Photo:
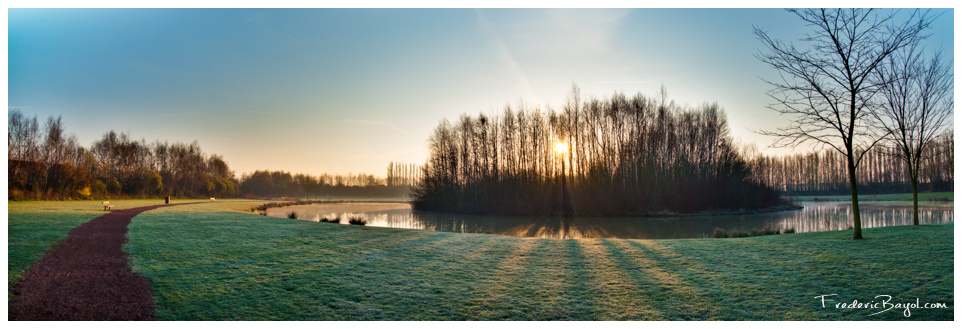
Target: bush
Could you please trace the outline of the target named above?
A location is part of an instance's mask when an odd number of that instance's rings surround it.
[[[89,198],[92,192],[90,186],[86,186],[82,189],[78,190],[78,192],[76,192],[84,198]]]
[[[795,229],[793,228],[788,228],[783,231],[783,234],[791,234],[795,233]]]
[[[780,233],[778,229],[767,226],[764,226],[761,231],[761,235],[776,235],[780,234]]]
[[[714,233],[713,238],[728,238],[728,234],[727,233],[724,229],[718,228],[717,227]]]
[[[749,232],[745,232],[740,230],[735,230],[729,234],[725,230],[720,228],[716,228],[713,238],[729,238],[752,237],[783,234],[778,229],[768,226],[764,226],[761,230],[752,228]],[[794,233],[794,229],[786,229],[784,234]]]
[[[354,216],[349,218],[349,224],[354,225],[363,225],[361,226],[368,224],[368,222],[362,217],[358,216]]]
[[[292,212],[287,213],[287,217],[290,219],[298,219],[298,215],[297,213],[292,211]]]
[[[326,217],[321,219],[320,222],[335,223],[340,223],[341,219],[342,218],[338,217],[334,216],[336,217],[330,218],[330,219]]]

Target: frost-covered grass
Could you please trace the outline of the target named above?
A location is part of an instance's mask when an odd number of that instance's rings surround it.
[[[463,234],[330,224],[266,217],[241,212],[245,207],[222,203],[179,206],[149,211],[135,218],[130,229],[127,251],[131,253],[134,269],[153,280],[158,317],[167,320],[674,320],[953,320],[953,309],[912,309],[909,318],[899,308],[870,317],[876,310],[836,308],[831,300],[825,309],[816,296],[833,294],[834,302],[871,301],[878,295],[892,295],[892,302],[944,303],[953,307],[953,225],[864,229],[865,240],[852,241],[850,230],[734,239],[640,240],[601,239],[569,240],[538,239],[479,234]]]

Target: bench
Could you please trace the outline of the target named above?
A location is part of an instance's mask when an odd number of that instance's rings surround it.
[[[106,211],[114,206],[112,205],[111,204],[110,206],[109,201],[106,201],[102,202],[102,204],[104,207],[104,211]]]

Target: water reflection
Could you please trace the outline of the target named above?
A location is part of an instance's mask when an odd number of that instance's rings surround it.
[[[850,204],[829,202],[806,202],[801,210],[753,215],[655,218],[620,217],[606,217],[602,218],[584,217],[569,218],[543,217],[484,216],[413,211],[408,204],[393,203],[317,204],[270,209],[267,215],[286,219],[288,211],[296,211],[302,220],[319,221],[323,218],[340,217],[342,224],[347,224],[348,218],[355,216],[363,216],[371,226],[467,233],[482,233],[559,239],[601,238],[659,239],[668,238],[696,238],[712,235],[717,227],[730,232],[740,230],[746,232],[766,226],[780,230],[793,229],[798,233],[820,231],[843,230],[851,226],[852,209]],[[866,205],[861,209],[862,227],[867,228],[912,224],[912,207],[881,205]],[[945,205],[920,209],[920,224],[942,224],[954,222],[953,213],[950,203]]]

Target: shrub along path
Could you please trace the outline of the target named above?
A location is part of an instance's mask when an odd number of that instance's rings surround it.
[[[145,211],[172,205],[156,205],[112,211],[71,230],[66,239],[56,244],[22,276],[22,280],[11,289],[14,296],[8,315],[8,320],[154,320],[150,280],[129,269],[126,255],[122,249],[127,240],[126,235],[128,225],[133,217]]]

